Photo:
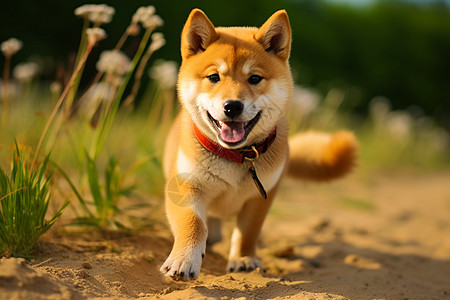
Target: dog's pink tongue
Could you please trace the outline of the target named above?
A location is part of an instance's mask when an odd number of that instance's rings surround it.
[[[244,130],[245,123],[243,122],[219,122],[221,127],[221,136],[224,141],[228,143],[236,143],[240,141],[244,138],[245,134],[245,128]]]

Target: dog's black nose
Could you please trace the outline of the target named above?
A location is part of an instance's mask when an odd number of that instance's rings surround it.
[[[231,118],[233,118],[239,116],[242,112],[244,108],[244,106],[242,102],[240,101],[230,100],[226,102],[225,103],[223,107],[223,108],[225,115]]]

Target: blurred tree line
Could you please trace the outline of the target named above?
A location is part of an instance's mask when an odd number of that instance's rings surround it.
[[[244,25],[249,26],[259,26],[275,11],[283,8],[288,11],[293,31],[293,44],[291,62],[297,83],[307,87],[313,87],[325,93],[332,87],[339,87],[347,92],[346,105],[358,111],[364,112],[370,99],[376,96],[386,96],[395,108],[402,109],[413,106],[417,106],[450,129],[450,10],[445,1],[428,1],[424,4],[395,0],[381,0],[369,5],[355,7],[318,0],[271,0],[221,1],[190,0],[178,1],[106,0],[102,1],[58,0],[29,1],[16,0],[5,3],[0,11],[0,42],[14,36],[24,42],[24,47],[14,59],[13,63],[27,60],[31,56],[51,57],[55,67],[43,76],[53,79],[57,64],[68,64],[78,47],[82,21],[73,14],[75,8],[84,4],[105,3],[114,7],[117,11],[111,24],[104,25],[110,38],[101,42],[98,52],[113,47],[129,23],[132,15],[139,6],[153,5],[166,24],[160,29],[165,35],[168,44],[154,56],[169,60],[180,60],[179,49],[179,38],[182,27],[191,9],[197,7],[203,9],[216,26]],[[135,46],[131,41],[127,47],[132,50]]]

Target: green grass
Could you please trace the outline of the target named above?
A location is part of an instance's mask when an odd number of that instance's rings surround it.
[[[16,143],[16,148],[12,162],[12,168],[8,175],[2,168],[0,171],[0,253],[7,256],[24,257],[30,256],[40,236],[49,230],[54,223],[61,215],[68,202],[64,203],[62,207],[49,219],[46,219],[50,198],[51,179],[54,172],[49,167],[49,156],[47,156],[43,162],[37,164],[34,169],[30,169],[29,160],[24,150],[20,151]]]
[[[342,197],[339,202],[342,207],[354,210],[363,211],[373,211],[375,208],[375,204],[369,200],[363,199],[346,197]]]
[[[156,28],[148,28],[139,36],[130,35],[127,29],[115,49],[119,51],[126,39],[133,39],[138,49],[130,58],[130,65],[120,77],[99,70],[93,84],[109,84],[115,92],[99,97],[103,100],[94,109],[94,116],[89,114],[89,100],[87,96],[76,89],[83,75],[84,61],[80,58],[86,55],[86,34],[83,27],[77,62],[81,62],[72,82],[59,92],[50,92],[48,86],[36,78],[26,83],[16,82],[17,92],[9,97],[8,120],[0,122],[0,166],[12,165],[10,173],[0,172],[1,225],[0,230],[1,237],[0,252],[8,255],[23,256],[29,255],[40,236],[49,229],[61,215],[66,203],[49,220],[45,219],[51,196],[50,184],[52,177],[56,183],[64,180],[70,186],[63,192],[74,191],[70,195],[76,216],[72,224],[98,228],[119,229],[126,227],[122,221],[133,208],[141,208],[151,198],[162,198],[164,181],[161,162],[165,139],[175,113],[175,87],[167,90],[154,81],[147,85],[147,90],[139,92],[139,84],[144,77],[136,76],[139,70],[143,70],[151,54],[151,33]],[[291,131],[300,131],[314,129],[332,132],[343,129],[355,131],[361,143],[359,168],[368,170],[390,168],[438,168],[450,166],[448,134],[425,117],[415,119],[405,111],[392,111],[386,101],[372,101],[369,117],[365,118],[352,113],[351,108],[344,106],[348,101],[348,92],[331,88],[329,93],[317,99],[317,107],[310,109],[300,105],[300,101],[290,109]],[[52,162],[47,155],[44,161],[31,163],[27,154],[16,145],[14,159],[10,160],[9,149],[14,147],[15,139],[26,148],[38,146],[33,153],[37,156],[52,152]],[[339,202],[343,207],[360,211],[369,211],[375,208],[372,202],[362,199],[344,198]],[[145,201],[135,202],[137,193]],[[270,213],[276,215],[280,213],[275,207]],[[134,102],[136,95],[143,95],[139,101]],[[86,64],[97,64],[88,58]],[[95,26],[85,20],[85,26]],[[95,47],[102,47],[101,41]],[[58,172],[53,173],[52,168],[56,168]]]
[[[84,20],[79,50],[75,66],[65,86],[57,90],[49,88],[34,77],[24,81],[4,80],[2,86],[7,93],[0,94],[0,107],[4,116],[0,123],[0,166],[12,165],[9,174],[0,168],[0,255],[28,257],[32,252],[39,237],[49,229],[62,214],[63,210],[70,202],[65,202],[50,219],[45,219],[52,195],[50,187],[53,179],[62,196],[72,190],[72,206],[77,216],[72,224],[95,227],[99,229],[125,229],[122,218],[130,210],[149,206],[142,201],[138,202],[133,192],[138,184],[147,187],[146,193],[160,193],[162,184],[161,155],[160,146],[173,114],[173,92],[141,102],[152,109],[138,114],[133,111],[134,100],[139,91],[143,72],[151,55],[165,43],[162,34],[154,35],[153,31],[163,24],[150,7],[136,20],[132,18],[132,32],[128,26],[112,52],[118,53],[128,38],[139,44],[137,51],[129,57],[122,53],[123,60],[109,61],[107,69],[104,64],[96,64],[98,72],[91,87],[109,86],[110,94],[101,94],[90,98],[77,89],[87,63],[95,63],[88,59],[93,48],[99,46],[99,40],[92,39],[87,30],[102,32],[99,27],[103,21],[92,21],[88,15],[80,15]],[[7,153],[16,140],[14,158],[10,160]],[[11,73],[10,63],[4,65],[3,75]],[[132,95],[123,94],[132,84]],[[67,184],[61,189],[60,179],[64,179]],[[91,8],[90,17],[99,15]],[[19,150],[18,144],[31,151]],[[6,89],[11,82],[15,88]],[[167,95],[172,95],[171,101],[167,101]],[[95,107],[89,106],[89,100],[94,103]],[[119,104],[126,102],[126,108]],[[142,26],[143,34],[138,34]],[[51,160],[49,152],[54,153]],[[41,162],[40,156],[46,156]],[[122,169],[123,164],[128,168]],[[54,174],[53,169],[59,170]],[[148,131],[141,129],[147,127]]]
[[[66,173],[59,169],[63,176],[68,181],[76,196],[83,211],[83,215],[76,218],[72,224],[76,225],[91,226],[104,229],[126,229],[126,226],[118,219],[128,210],[148,206],[144,203],[126,208],[119,208],[119,203],[122,198],[130,198],[135,187],[134,185],[125,185],[126,174],[131,170],[122,173],[119,162],[115,157],[110,157],[103,174],[100,173],[94,160],[93,160],[86,151],[86,170],[90,194],[92,201],[86,200],[75,186],[70,180]],[[137,167],[142,162],[138,162],[132,169]]]

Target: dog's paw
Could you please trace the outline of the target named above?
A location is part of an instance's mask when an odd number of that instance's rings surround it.
[[[260,262],[256,257],[248,256],[244,256],[246,257],[242,257],[231,259],[229,259],[227,267],[227,271],[230,272],[250,272],[259,268],[261,271],[265,272],[265,271]]]
[[[161,273],[166,276],[171,278],[175,280],[184,280],[182,281],[194,280],[199,277],[202,260],[204,256],[204,251],[193,251],[188,255],[176,256],[171,253],[160,269]]]
[[[185,280],[183,281],[193,280],[197,279],[200,273],[200,268],[201,264],[196,262],[189,261],[178,259],[173,260],[169,257],[163,265],[160,270],[164,275],[170,277],[175,280]]]

